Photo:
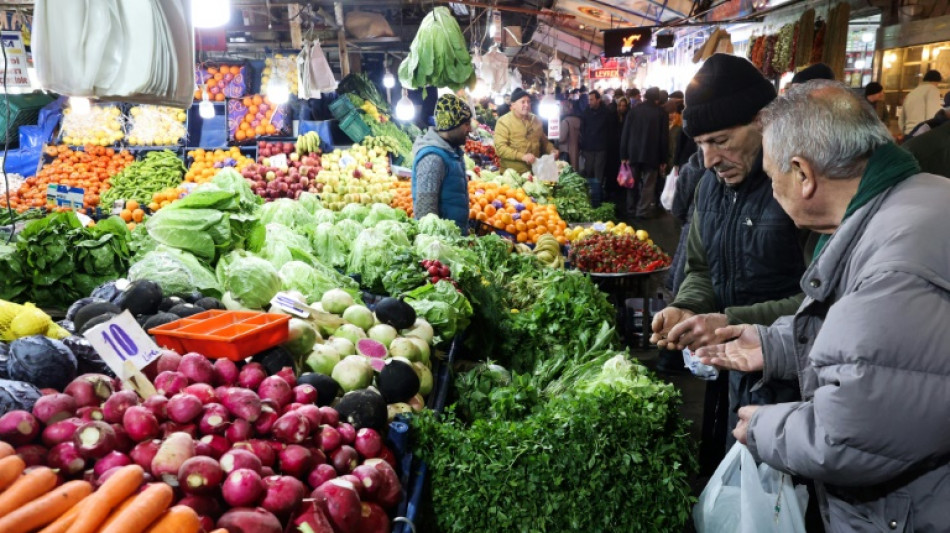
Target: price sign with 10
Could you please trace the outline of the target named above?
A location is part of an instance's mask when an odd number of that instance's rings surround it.
[[[140,326],[129,312],[125,311],[112,319],[90,329],[83,335],[90,343],[108,366],[121,378],[141,392],[145,385],[140,381],[148,381],[141,375],[140,370],[155,360],[162,351]],[[150,382],[146,387],[151,387]]]

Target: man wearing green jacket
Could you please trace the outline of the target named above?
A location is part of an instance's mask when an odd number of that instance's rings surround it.
[[[559,152],[548,139],[544,130],[541,120],[531,112],[531,98],[529,94],[518,87],[511,96],[511,111],[504,115],[496,122],[495,131],[495,149],[500,161],[500,168],[502,172],[510,168],[522,173],[530,171],[534,162],[543,155],[548,153],[553,154],[556,160]]]

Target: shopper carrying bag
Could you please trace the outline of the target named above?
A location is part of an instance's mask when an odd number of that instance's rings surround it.
[[[636,182],[632,172],[627,162],[622,162],[617,178],[618,183],[622,188],[632,189],[636,186]]]

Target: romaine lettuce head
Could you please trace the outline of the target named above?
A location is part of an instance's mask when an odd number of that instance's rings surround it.
[[[371,206],[369,213],[362,222],[365,227],[375,226],[380,222],[385,220],[392,221],[403,221],[407,218],[404,211],[395,209],[386,204],[376,203]]]
[[[345,267],[349,249],[348,242],[341,231],[333,224],[328,222],[324,222],[316,226],[312,235],[314,253],[318,259],[328,265],[339,268]]]
[[[360,223],[370,214],[370,208],[367,206],[362,204],[350,203],[343,207],[343,209],[339,212],[341,217],[353,220]]]
[[[310,242],[306,237],[283,225],[275,223],[270,223],[265,226],[266,235],[262,246],[257,255],[271,262],[275,268],[280,268],[289,261],[297,260],[312,263],[316,260]]]
[[[229,291],[234,298],[247,308],[256,309],[261,309],[267,306],[276,293],[280,291],[282,282],[277,270],[269,261],[255,256],[243,251],[237,250],[223,257],[219,262],[216,269],[218,280],[223,289]]]
[[[281,198],[266,204],[261,208],[260,218],[262,223],[266,224],[277,223],[302,233],[309,231],[317,224],[313,216],[302,203],[288,198]]]
[[[461,232],[459,228],[453,221],[440,218],[435,214],[431,213],[418,220],[418,230],[420,234],[432,235],[457,238],[461,236]]]
[[[329,209],[321,208],[314,211],[314,215],[315,223],[319,224],[322,223],[327,222],[332,224],[336,223],[339,219],[338,213]]]

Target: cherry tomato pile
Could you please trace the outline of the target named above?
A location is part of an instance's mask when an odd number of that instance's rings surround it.
[[[670,257],[664,253],[655,245],[647,241],[642,241],[631,235],[616,235],[599,233],[590,236],[574,244],[570,251],[571,262],[581,271],[597,273],[615,273],[650,272],[670,265]]]
[[[486,160],[496,167],[500,166],[500,161],[493,146],[482,143],[468,138],[465,145],[465,152],[467,153],[478,163],[480,159]]]
[[[437,260],[427,260],[429,259],[420,261],[421,266],[426,270],[426,273],[429,277],[429,281],[433,284],[443,280],[449,282],[458,289],[457,281],[451,278],[451,272],[448,266],[443,264]]]

